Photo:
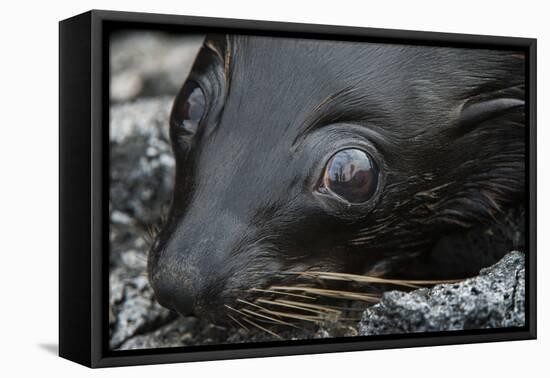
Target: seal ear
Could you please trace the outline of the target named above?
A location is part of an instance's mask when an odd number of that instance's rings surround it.
[[[208,52],[214,55],[219,62],[221,67],[223,68],[223,76],[228,84],[230,77],[230,73],[232,54],[231,43],[229,35],[221,34],[211,34],[206,36],[203,46],[203,52]]]
[[[460,134],[466,134],[478,125],[487,121],[501,117],[512,112],[516,112],[524,109],[525,102],[524,97],[524,85],[519,85],[490,92],[486,92],[472,97],[466,100],[461,108],[458,122],[459,126],[457,132]]]
[[[208,34],[204,41],[203,48],[207,49],[211,51],[223,62],[224,62],[226,58],[226,54],[228,47],[228,37],[223,34]]]

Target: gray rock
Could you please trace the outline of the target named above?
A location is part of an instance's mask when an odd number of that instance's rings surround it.
[[[478,276],[459,283],[438,285],[430,289],[421,289],[411,292],[392,291],[385,293],[381,302],[367,309],[363,314],[358,330],[361,335],[373,335],[475,329],[511,327],[522,327],[525,323],[525,258],[522,252],[510,252],[501,261],[489,268],[482,270]]]
[[[134,349],[206,345],[233,344],[243,343],[276,341],[280,339],[265,332],[250,328],[246,329],[223,326],[217,326],[209,322],[190,317],[180,317],[163,326],[146,334],[139,334],[133,337],[129,338],[117,348],[121,350]],[[284,340],[294,340],[331,337],[336,337],[334,333],[325,329],[310,325],[306,325],[300,330],[287,328],[282,330],[278,328],[277,333]],[[346,336],[353,336],[358,335],[354,329],[351,334],[346,334]]]
[[[120,350],[167,347],[190,346],[241,342],[244,340],[242,331],[229,329],[221,327],[205,322],[201,322],[197,319],[192,317],[179,317],[171,322],[149,333],[130,338],[119,347]]]
[[[165,33],[148,31],[140,32],[135,32],[128,33],[117,33],[111,38],[110,47],[110,69],[111,73],[110,92],[111,102],[120,102],[133,100],[139,97],[146,97],[164,95],[175,95],[182,85],[188,74],[197,53],[202,44],[204,37],[200,35],[173,35]]]
[[[127,225],[137,224],[145,227],[157,223],[170,199],[173,182],[174,161],[168,134],[168,120],[172,99],[166,98],[141,100],[128,104],[111,106],[110,145],[110,172],[111,180],[110,195],[111,219],[113,223]]]
[[[110,273],[110,328],[111,332],[110,347],[115,349],[126,340],[132,337],[149,331],[169,322],[176,316],[166,309],[162,307],[154,300],[152,291],[145,276],[139,276],[131,278],[122,278],[126,273],[121,267]]]
[[[110,238],[111,243],[110,296],[110,347],[117,348],[128,339],[151,331],[173,320],[176,316],[162,307],[155,301],[153,292],[146,277],[146,263],[150,240],[147,229],[157,224],[169,202],[173,183],[173,174],[174,164],[167,132],[167,121],[172,100],[168,98],[141,100],[128,104],[111,106],[110,143]]]
[[[154,331],[143,335],[138,335],[129,339],[121,345],[118,349],[123,350],[142,349],[146,349],[164,347],[174,347],[192,345],[189,343],[193,338],[193,325],[196,323],[193,318],[188,318],[180,317],[174,321],[161,327]]]

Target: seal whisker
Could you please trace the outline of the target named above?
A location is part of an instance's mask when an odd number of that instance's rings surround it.
[[[296,309],[317,314],[326,314],[327,312],[331,312],[335,313],[340,314],[340,311],[334,310],[330,311],[330,309],[324,311],[322,310],[323,306],[315,306],[315,308],[309,308],[306,305],[299,302],[276,300],[272,301],[261,298],[256,301],[261,303],[274,305],[277,306]]]
[[[267,289],[266,289],[253,288],[248,291],[255,292],[260,292],[274,294],[285,295],[289,296],[302,298],[306,299],[315,300],[316,298],[309,296],[299,294],[283,292],[284,291],[279,291]]]
[[[243,316],[241,320],[245,321],[251,317],[252,317],[259,321],[269,322],[272,324],[293,326],[292,324],[265,316],[260,315],[250,310],[242,308],[240,309],[236,309],[228,305],[224,305],[224,306],[233,311]]]
[[[324,305],[324,307],[331,309],[338,310],[342,312],[362,312],[366,309],[364,307],[362,308],[345,307],[341,306],[336,306]]]
[[[320,323],[327,319],[325,318],[327,317],[315,316],[302,315],[300,314],[283,312],[270,310],[265,310],[267,313],[278,316],[293,319],[302,320],[311,322],[316,323]]]
[[[249,331],[248,327],[247,327],[234,317],[228,313],[226,313],[227,316],[236,323],[242,328],[246,330],[247,331]]]
[[[306,292],[316,294],[322,296],[334,298],[347,299],[358,300],[368,302],[377,302],[380,300],[380,296],[355,292],[336,290],[323,289],[307,287],[291,286],[273,286],[273,288],[277,290],[298,291]]]
[[[247,314],[226,304],[224,304],[225,307],[237,313],[238,313],[243,316],[246,317],[251,316]],[[244,318],[243,319],[244,321]]]
[[[280,335],[266,328],[265,328],[249,319],[245,318],[242,319],[242,320],[259,329],[271,335],[280,339],[282,338]]]
[[[293,324],[284,321],[253,311],[249,309],[243,308],[242,311],[248,313],[253,316],[266,319],[277,324],[284,325],[296,328]],[[270,311],[265,309],[264,309],[264,311]]]
[[[281,319],[273,319],[264,315],[259,314],[256,312],[245,308],[241,308],[242,311],[255,316],[258,315],[258,316],[266,318],[272,321],[278,323],[276,324],[292,325],[280,320]],[[251,306],[260,310],[261,311],[267,311],[268,309],[255,303],[250,302],[242,299],[237,299],[237,301],[249,306]]]
[[[325,280],[331,280],[352,281],[358,283],[369,283],[390,284],[415,288],[425,285],[430,285],[454,283],[462,281],[465,279],[445,280],[416,280],[390,279],[370,276],[333,272],[315,272],[310,271],[306,272],[288,272],[288,274],[296,274],[308,278],[313,278]]]

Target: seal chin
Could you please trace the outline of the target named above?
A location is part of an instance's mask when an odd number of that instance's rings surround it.
[[[219,324],[221,319],[225,319],[227,312],[236,307],[235,303],[236,299],[229,300],[229,298],[221,299],[221,293],[204,293],[191,285],[187,287],[184,280],[175,281],[177,280],[163,279],[155,280],[153,278],[152,285],[157,302],[164,307],[181,315],[187,317],[195,317],[208,320],[213,323]],[[227,307],[225,303],[234,303]],[[163,278],[169,277],[169,275],[162,275]]]
[[[225,326],[231,323],[231,318],[227,315],[235,315],[231,309],[239,307],[234,303],[227,305],[220,303],[213,303],[205,304],[197,303],[190,307],[180,307],[172,306],[179,315],[187,317],[195,317],[209,323],[219,326]]]

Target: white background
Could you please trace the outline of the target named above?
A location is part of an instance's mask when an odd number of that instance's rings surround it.
[[[548,238],[544,237],[549,231],[543,214],[549,214],[548,187],[549,174],[543,168],[550,158],[548,128],[549,77],[548,73],[550,42],[549,11],[544,9],[545,1],[483,1],[457,0],[447,3],[443,1],[333,1],[329,3],[289,1],[249,2],[233,0],[165,1],[159,0],[50,2],[42,1],[30,2],[19,0],[3,2],[0,39],[1,64],[0,189],[1,234],[0,277],[1,282],[0,339],[0,373],[2,377],[50,375],[76,377],[82,376],[183,377],[278,377],[311,376],[320,377],[379,376],[466,377],[487,374],[493,377],[548,376],[550,353],[548,318]],[[538,38],[538,108],[539,162],[538,181],[539,341],[529,341],[286,357],[90,370],[56,356],[57,333],[58,199],[58,21],[92,8],[345,25],[532,37]]]

